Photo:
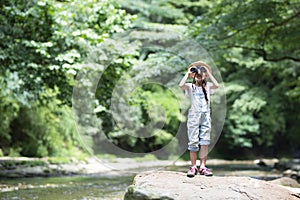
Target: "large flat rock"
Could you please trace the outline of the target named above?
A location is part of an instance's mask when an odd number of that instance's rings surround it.
[[[300,199],[300,195],[292,192],[276,184],[265,181],[247,177],[223,176],[224,177],[217,176],[207,177],[198,175],[193,178],[188,178],[185,173],[168,171],[149,171],[147,172],[143,172],[139,174],[134,178],[133,185],[129,186],[124,197],[125,200],[144,200],[165,199],[184,200],[191,199],[195,200],[197,199],[220,200],[226,199],[235,200],[235,199],[242,200],[298,200]]]

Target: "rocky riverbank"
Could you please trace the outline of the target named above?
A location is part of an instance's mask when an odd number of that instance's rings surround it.
[[[156,172],[167,171],[167,174],[154,175],[162,181],[168,179],[168,173],[172,171],[177,174],[174,178],[174,183],[181,185],[177,181],[184,179],[189,165],[189,161],[176,160],[176,161],[139,158],[105,158],[101,159],[94,157],[89,157],[81,160],[73,159],[68,159],[68,162],[55,162],[55,160],[47,158],[24,158],[0,157],[0,177],[3,181],[0,185],[0,191],[12,191],[24,188],[31,187],[31,184],[23,184],[20,186],[11,186],[5,182],[6,178],[41,177],[62,176],[85,175],[97,177],[97,180],[102,177],[116,178],[120,177],[129,176],[134,177],[135,175],[140,176],[142,172],[152,171]],[[189,184],[195,183],[198,187],[197,192],[212,188],[216,188],[220,187],[209,183],[201,182],[206,180],[218,183],[231,184],[231,188],[220,188],[224,190],[243,191],[242,188],[234,189],[234,182],[237,181],[237,184],[250,182],[255,183],[257,179],[268,180],[274,180],[273,184],[281,185],[280,187],[292,192],[292,197],[296,197],[300,193],[298,184],[296,180],[299,179],[299,162],[286,161],[282,162],[276,159],[244,160],[227,160],[211,159],[206,163],[213,169],[215,176],[210,179],[205,179],[208,177],[197,177],[194,179],[187,179],[180,183],[185,187]],[[149,194],[149,190],[145,190],[144,184],[140,187],[136,181],[127,190],[126,196],[131,195],[144,196],[144,193]],[[153,181],[153,187],[157,183]],[[178,174],[180,177],[175,178]],[[164,183],[168,184],[168,180]],[[132,182],[128,182],[127,186]],[[140,180],[137,177],[135,180]],[[212,189],[210,192],[214,192]],[[156,196],[161,194],[155,194]]]
[[[136,174],[140,172],[155,169],[162,169],[172,171],[176,171],[185,172],[189,165],[189,161],[175,160],[177,161],[167,160],[159,160],[153,159],[149,160],[145,159],[123,158],[110,158],[100,159],[96,157],[89,157],[82,160],[72,159],[67,162],[56,162],[48,158],[7,157],[0,157],[0,178],[42,177],[57,176],[82,175],[89,174],[121,175],[124,173],[131,173]],[[277,159],[263,159],[251,161],[252,160],[230,160],[211,159],[207,161],[208,166],[213,168],[218,176],[240,176],[263,177],[270,179],[286,176],[299,181],[300,179],[300,160],[286,160],[280,161]]]
[[[82,175],[103,175],[108,176],[121,175],[125,173],[130,173],[130,172],[135,174],[139,172],[139,170],[142,171],[153,168],[171,165],[173,161],[165,160],[138,160],[131,158],[123,158],[103,159],[99,159],[95,157],[89,157],[82,161],[74,159],[70,162],[65,163],[59,162],[54,162],[49,159],[45,158],[10,157],[9,157],[0,157],[0,178],[11,178],[34,177],[44,177],[59,176]]]
[[[221,177],[219,176],[207,177],[199,175],[193,178],[188,178],[185,173],[168,171],[147,171],[149,172],[144,172],[137,175],[134,180],[133,185],[129,186],[124,197],[125,200],[152,200],[157,199],[174,200],[197,199],[209,199],[213,200],[226,199],[232,199],[247,200],[251,199],[278,200],[296,200],[300,198],[300,189],[299,185],[295,180],[288,178],[283,180],[281,179],[273,182],[269,182],[248,177],[243,177],[227,176]],[[281,186],[277,184],[280,183],[291,184],[295,187],[295,191],[292,191],[286,188],[290,186]]]

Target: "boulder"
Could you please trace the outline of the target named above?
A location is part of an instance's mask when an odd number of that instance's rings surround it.
[[[270,200],[299,200],[300,196],[278,185],[269,182],[248,177],[224,176],[217,176],[207,177],[198,175],[193,178],[188,178],[185,173],[169,171],[146,171],[148,172],[143,172],[135,176],[134,180],[132,185],[128,187],[123,200],[152,200],[156,199],[169,200],[203,199],[217,200],[222,199],[234,199],[245,200],[254,199],[261,200],[259,199]]]
[[[270,182],[278,185],[291,187],[294,188],[299,188],[300,190],[300,185],[295,179],[288,177],[283,177],[269,181]],[[300,194],[300,191],[299,192]]]

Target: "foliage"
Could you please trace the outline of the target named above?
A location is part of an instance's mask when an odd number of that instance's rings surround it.
[[[58,107],[59,102],[57,100],[53,99],[54,100],[45,107],[38,105],[34,105],[30,108],[25,107],[21,107],[18,116],[11,124],[11,132],[13,133],[11,136],[11,144],[14,149],[19,149],[20,155],[29,156],[36,156],[41,157],[57,155],[66,155],[67,151],[71,149],[73,146],[78,145],[78,140],[75,129],[74,122],[70,122],[70,109],[67,107]]]
[[[299,2],[295,1],[275,1],[271,0],[263,1],[227,1],[215,1],[201,20],[196,20],[188,32],[195,37],[208,49],[213,53],[215,60],[221,68],[223,75],[226,79],[226,83],[229,112],[224,131],[225,144],[232,148],[243,147],[277,148],[278,144],[284,141],[291,146],[290,150],[299,148],[300,143],[290,138],[298,138],[295,130],[298,125],[299,114],[292,111],[300,102],[298,95],[299,86],[297,82],[299,75],[299,45],[293,41],[299,36]]]
[[[14,98],[12,93],[7,90],[6,91],[1,89],[0,94],[1,103],[0,104],[0,113],[1,111],[0,119],[1,123],[0,124],[0,145],[3,149],[4,148],[8,147],[11,139],[10,130],[10,125],[13,120],[17,117],[19,110],[20,107],[16,99]],[[0,76],[0,83],[4,89],[5,87],[6,89],[5,85]]]
[[[0,55],[1,65],[0,72],[1,92],[0,90],[1,103],[0,108],[3,114],[1,122],[1,146],[8,155],[9,148],[15,148],[15,153],[19,152],[23,155],[40,156],[60,154],[59,148],[77,144],[74,130],[71,126],[74,126],[69,114],[65,113],[60,115],[56,114],[59,104],[70,104],[74,76],[81,67],[89,48],[101,42],[115,32],[120,32],[124,29],[129,27],[133,18],[111,1],[83,0],[62,1],[46,0],[37,1],[31,0],[27,1],[19,0],[5,0],[0,2],[0,44],[1,48]],[[60,122],[66,123],[66,129],[61,128]],[[70,139],[74,139],[74,143],[64,143]],[[51,90],[56,92],[54,96],[48,94]],[[63,107],[59,112],[65,112]],[[20,140],[28,136],[24,141]]]
[[[152,22],[162,24],[170,24],[187,25],[196,17],[200,17],[204,11],[205,6],[208,5],[208,1],[197,1],[185,0],[181,1],[171,0],[146,0],[148,1],[140,0],[135,1],[125,0],[117,0],[118,3],[129,13],[138,15],[138,22]]]
[[[45,86],[53,87],[54,82],[58,84],[65,85],[65,75],[59,70],[53,70],[49,67],[50,63],[56,63],[55,58],[55,52],[51,53],[54,55],[50,56],[48,49],[50,48],[56,49],[55,45],[51,42],[53,19],[50,14],[51,5],[41,2],[37,4],[33,1],[0,1],[1,11],[0,17],[1,23],[1,57],[1,74],[4,78],[4,80],[8,86],[13,85],[7,89],[10,89],[14,95],[25,100],[20,103],[28,104],[29,99],[37,99],[38,93],[42,91]]]
[[[147,84],[140,88],[135,89],[133,93],[129,94],[128,104],[126,105],[120,105],[118,115],[124,115],[121,121],[122,124],[123,120],[125,124],[121,125],[119,122],[114,128],[113,131],[108,133],[107,136],[112,139],[112,141],[128,150],[134,147],[136,149],[140,152],[151,152],[163,147],[172,140],[177,131],[180,121],[183,117],[180,112],[177,98],[175,98],[173,93],[159,85]],[[172,148],[168,153],[175,153],[176,146]],[[127,112],[122,109],[126,109],[131,108]],[[127,148],[124,144],[130,145]]]
[[[291,60],[299,62],[299,46],[294,41],[299,39],[299,29],[300,5],[299,1],[278,1],[270,0],[258,2],[250,0],[237,2],[232,0],[228,0],[224,1],[217,1],[211,5],[211,9],[209,9],[203,20],[195,21],[195,26],[191,27],[191,33],[198,36],[200,31],[202,33],[200,36],[204,42],[212,44],[218,43],[216,44],[224,49],[233,48],[234,47],[252,51],[267,61],[276,61]]]
[[[120,41],[110,41],[108,40],[102,44],[102,47],[109,45],[110,49],[104,48],[106,52],[99,51],[97,55],[96,51],[92,51],[94,55],[88,59],[92,62],[94,58],[105,57],[102,55],[109,55],[112,57],[116,57],[108,66],[104,71],[98,84],[96,95],[99,103],[103,108],[98,114],[102,121],[103,132],[98,132],[98,137],[104,134],[115,144],[125,149],[131,149],[133,146],[136,152],[147,152],[161,146],[161,143],[158,143],[151,148],[152,142],[145,138],[139,138],[139,134],[146,135],[150,135],[154,134],[149,130],[146,129],[149,122],[154,126],[158,123],[162,123],[159,119],[157,115],[149,110],[150,104],[155,104],[155,98],[158,98],[161,94],[165,93],[165,89],[160,88],[159,91],[143,88],[144,75],[139,77],[139,67],[132,71],[132,65],[137,66],[139,62],[134,57],[139,55],[133,44],[129,45]],[[172,113],[169,107],[169,113],[166,117],[168,121],[169,126],[176,126],[176,121],[179,114],[178,105],[174,105]],[[170,92],[166,99],[170,97],[165,103],[167,104],[172,102],[174,98]],[[118,106],[117,110],[113,110],[112,106],[115,100]],[[118,103],[123,96],[126,103],[118,105]],[[124,82],[129,80],[135,81],[134,85]],[[100,64],[104,61],[96,60],[93,61]],[[170,123],[173,116],[175,123]],[[142,82],[140,86],[136,86],[138,82]],[[117,119],[117,124],[113,123]],[[153,67],[151,71],[155,71]],[[174,114],[174,110],[178,110]],[[161,136],[155,136],[160,138]]]
[[[5,169],[10,169],[20,167],[20,166],[25,167],[29,167],[42,166],[46,166],[47,164],[47,162],[43,160],[25,160],[27,161],[23,160],[3,160],[5,161],[1,161],[1,166]]]
[[[119,32],[130,26],[130,21],[132,17],[126,15],[126,13],[107,1],[99,1],[91,0],[85,1],[79,0],[60,2],[49,0],[37,1],[8,0],[0,2],[1,10],[0,16],[1,23],[1,64],[5,70],[1,70],[2,75],[13,73],[19,80],[18,87],[12,91],[24,97],[24,93],[30,93],[27,96],[37,99],[39,93],[48,87],[52,88],[57,87],[62,91],[59,95],[60,99],[69,102],[71,94],[72,79],[83,60],[88,47],[96,44],[102,41],[112,33]]]
[[[71,113],[71,97],[73,87],[77,89],[72,105],[76,113],[77,130],[82,134],[80,140],[86,141],[90,147],[99,147],[106,139],[124,149],[139,152],[150,152],[161,148],[170,143],[177,131],[178,124],[185,120],[178,102],[182,94],[177,85],[182,72],[191,61],[184,59],[196,45],[201,45],[212,55],[224,78],[226,84],[228,113],[221,141],[217,148],[234,150],[244,148],[273,149],[273,156],[284,151],[281,147],[283,143],[288,145],[287,151],[296,152],[300,147],[298,135],[300,115],[296,110],[300,106],[299,51],[299,22],[300,12],[298,0],[286,1],[265,0],[260,2],[251,0],[241,1],[227,0],[207,1],[185,0],[181,1],[169,0],[148,0],[144,1],[116,0],[70,0],[66,1],[44,0],[1,0],[0,5],[0,88],[0,151],[4,155],[49,156],[67,156],[76,147],[81,148]],[[164,153],[176,153],[176,146],[181,141],[175,141]],[[190,37],[195,38],[198,43],[194,45],[189,42]]]

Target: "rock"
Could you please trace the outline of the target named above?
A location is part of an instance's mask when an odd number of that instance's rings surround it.
[[[284,177],[285,176],[290,177],[297,180],[300,179],[300,176],[299,171],[295,171],[290,169],[286,170],[283,172]]]
[[[289,177],[282,177],[274,180],[268,181],[271,183],[277,184],[279,185],[292,187],[296,188],[300,188],[300,184],[294,179]]]
[[[146,200],[163,199],[168,200],[172,199],[176,200],[197,199],[209,199],[213,200],[226,199],[232,199],[247,200],[252,199],[277,200],[299,200],[298,194],[294,194],[290,191],[278,185],[269,182],[248,177],[225,176],[221,177],[219,176],[207,177],[198,175],[193,178],[188,178],[185,173],[168,171],[150,171],[146,172],[143,172],[135,176],[133,183],[127,190],[124,196],[124,200]]]
[[[261,158],[263,159],[258,159],[254,160],[254,164],[255,164],[262,167],[274,167],[279,161],[280,160],[273,158],[275,159],[265,159]]]
[[[258,160],[254,160],[254,163],[259,166],[266,167],[267,165],[265,161],[261,159],[256,159]]]
[[[281,159],[279,162],[274,165],[274,168],[278,170],[282,171],[283,175],[283,176],[287,176],[297,180],[300,181],[300,159]]]
[[[272,180],[268,182],[276,184],[282,187],[287,189],[293,193],[298,194],[299,200],[300,198],[300,185],[295,179],[288,177],[282,177],[274,180]]]
[[[275,163],[274,168],[277,169],[278,169],[283,171],[289,169],[297,171],[300,171],[300,160],[298,159],[283,159],[279,161],[280,162]]]

